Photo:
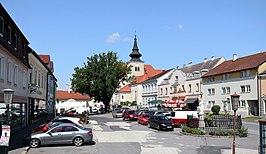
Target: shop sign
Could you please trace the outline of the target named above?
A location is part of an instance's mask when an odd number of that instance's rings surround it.
[[[2,125],[2,132],[0,140],[0,146],[9,146],[10,132],[10,126],[8,125]]]

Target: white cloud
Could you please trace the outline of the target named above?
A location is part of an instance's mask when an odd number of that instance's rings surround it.
[[[108,44],[109,43],[114,43],[119,40],[120,36],[121,35],[117,32],[115,33],[114,33],[108,36],[106,40]]]
[[[183,29],[183,25],[181,24],[177,24],[177,28],[180,30]]]
[[[123,40],[126,42],[131,42],[131,38],[128,36],[126,36],[126,38],[125,36]]]

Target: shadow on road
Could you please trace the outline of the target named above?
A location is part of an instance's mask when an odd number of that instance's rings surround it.
[[[199,146],[201,147],[197,149],[197,153],[200,154],[222,154],[222,150],[225,149],[231,149],[230,147],[218,146]]]

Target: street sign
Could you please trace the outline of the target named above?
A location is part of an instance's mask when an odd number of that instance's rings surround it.
[[[10,132],[10,126],[8,125],[2,125],[2,132],[0,140],[0,146],[9,146]]]

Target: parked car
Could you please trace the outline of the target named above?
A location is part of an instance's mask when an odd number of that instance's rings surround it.
[[[174,128],[171,121],[170,120],[170,119],[163,115],[151,115],[149,118],[148,123],[148,127],[151,128],[156,128],[158,130],[173,130]]]
[[[122,115],[123,119],[124,120],[137,120],[138,119],[138,115],[137,115],[135,110],[126,110],[125,113],[124,111]]]
[[[188,115],[192,115],[193,117],[193,122],[194,124],[192,125],[198,125],[199,121],[198,116],[198,112],[196,111],[190,111],[181,110],[177,111],[172,111],[170,116],[167,117],[170,118],[174,126],[182,127],[186,125],[187,125],[187,117]]]
[[[117,108],[113,110],[112,115],[114,118],[122,117],[122,110],[119,108]]]
[[[44,124],[38,126],[34,128],[33,132],[43,131],[47,131],[50,126],[54,126],[58,125],[62,123],[74,123],[73,121],[66,119],[56,119],[54,120],[49,120]]]
[[[145,114],[141,114],[138,118],[138,123],[146,125],[148,124],[148,120],[150,115],[147,113],[143,113]]]
[[[151,115],[155,115],[167,113],[167,111],[161,110],[153,110],[149,111],[150,116]]]
[[[139,114],[141,112],[145,111],[149,111],[149,109],[147,108],[140,108],[136,110],[136,113]]]
[[[95,107],[94,106],[91,110],[91,113],[96,114],[100,113],[99,112],[99,109]]]
[[[54,127],[48,128],[50,129],[45,132],[43,132],[41,131],[32,133],[30,139],[30,144],[29,142],[30,147],[34,148],[38,147],[42,145],[59,144],[73,144],[77,146],[79,146],[83,145],[83,143],[91,142],[93,138],[92,129],[88,128],[85,128],[74,124],[68,123],[63,123],[59,125]]]

